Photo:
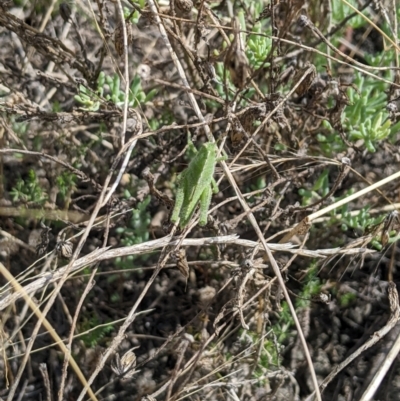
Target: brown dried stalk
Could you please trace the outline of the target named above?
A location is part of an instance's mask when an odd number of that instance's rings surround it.
[[[225,67],[229,70],[232,81],[237,88],[242,89],[245,87],[247,80],[249,76],[249,70],[248,61],[244,49],[239,29],[239,23],[236,17],[232,22],[234,37],[233,41],[229,47],[224,60]]]

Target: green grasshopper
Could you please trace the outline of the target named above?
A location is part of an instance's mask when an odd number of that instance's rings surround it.
[[[178,177],[178,188],[176,196],[175,205],[171,217],[171,222],[175,223],[179,220],[180,229],[186,227],[195,211],[198,204],[200,205],[200,212],[199,225],[203,226],[207,224],[207,214],[211,200],[212,193],[218,193],[218,187],[213,177],[216,163],[222,160],[226,160],[226,157],[217,158],[218,146],[214,143],[209,142],[202,145],[197,153],[188,166]]]

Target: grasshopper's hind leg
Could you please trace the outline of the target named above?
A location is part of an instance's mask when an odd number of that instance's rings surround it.
[[[215,194],[219,192],[219,189],[217,183],[213,177],[211,181],[212,192]]]
[[[184,189],[180,183],[181,182],[183,177],[179,177],[179,182],[178,189],[176,195],[175,204],[170,220],[172,223],[176,223],[178,221],[183,204],[184,200]]]
[[[211,186],[208,186],[203,192],[200,198],[200,212],[199,225],[204,227],[207,223],[207,215],[211,200],[212,195]]]

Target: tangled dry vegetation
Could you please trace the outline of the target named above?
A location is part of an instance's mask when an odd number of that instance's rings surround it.
[[[281,400],[400,400],[400,370],[396,359],[400,334],[397,289],[399,215],[397,211],[400,125],[399,12],[394,0],[274,0],[226,0],[213,2],[202,0],[120,0],[67,3],[36,1],[8,0],[0,2],[0,169],[0,340],[0,398],[4,400]],[[174,225],[170,220],[181,174],[194,156],[190,141],[199,149],[205,142],[216,142],[221,155],[214,169],[219,191],[213,195],[206,226],[200,226],[198,210],[188,224]]]

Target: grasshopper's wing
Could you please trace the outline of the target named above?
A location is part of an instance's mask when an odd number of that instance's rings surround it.
[[[193,159],[193,168],[188,171],[188,180],[195,185],[194,191],[191,195],[191,201],[195,203],[199,201],[202,194],[205,188],[211,185],[214,173],[216,161],[216,144],[208,143],[203,145],[198,154],[200,160]]]
[[[185,226],[190,220],[202,195],[206,188],[210,187],[214,172],[216,160],[216,144],[208,143],[202,146],[197,154],[190,164],[185,176],[185,199],[181,215],[182,222]]]

